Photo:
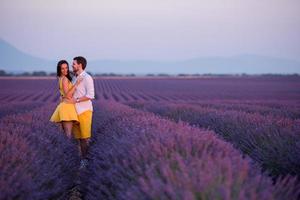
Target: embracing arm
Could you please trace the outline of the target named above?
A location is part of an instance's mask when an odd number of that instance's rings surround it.
[[[82,80],[77,80],[75,84],[69,89],[68,88],[68,79],[64,77],[62,81],[62,85],[64,93],[65,93],[65,97],[69,99],[71,99],[72,98],[74,93],[77,86],[80,82]]]
[[[87,77],[86,84],[86,88],[87,92],[85,96],[78,98],[77,97],[79,103],[80,102],[91,100],[95,98],[94,89],[94,83],[92,78],[90,76],[88,79]]]

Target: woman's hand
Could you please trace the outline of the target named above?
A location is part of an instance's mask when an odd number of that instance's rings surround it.
[[[62,101],[66,103],[75,104],[76,103],[74,99],[73,98],[63,97],[63,100]]]
[[[82,82],[83,78],[84,77],[78,77],[75,84],[76,87]]]

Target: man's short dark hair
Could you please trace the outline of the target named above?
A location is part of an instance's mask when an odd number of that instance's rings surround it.
[[[82,69],[84,70],[85,69],[87,64],[87,61],[84,57],[80,56],[76,56],[78,57],[74,57],[73,60],[76,60],[77,63],[82,65]]]

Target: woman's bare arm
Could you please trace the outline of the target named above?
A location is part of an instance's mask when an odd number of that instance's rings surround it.
[[[68,80],[65,76],[62,80],[62,84],[64,93],[65,93],[65,97],[70,99],[72,98],[74,93],[77,86],[81,81],[81,79],[78,79],[74,85],[69,89],[68,88]]]

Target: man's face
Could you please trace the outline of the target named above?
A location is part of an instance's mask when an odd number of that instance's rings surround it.
[[[73,60],[72,69],[73,67],[73,72],[76,73],[79,69],[81,66],[82,65],[78,64],[76,60]]]

